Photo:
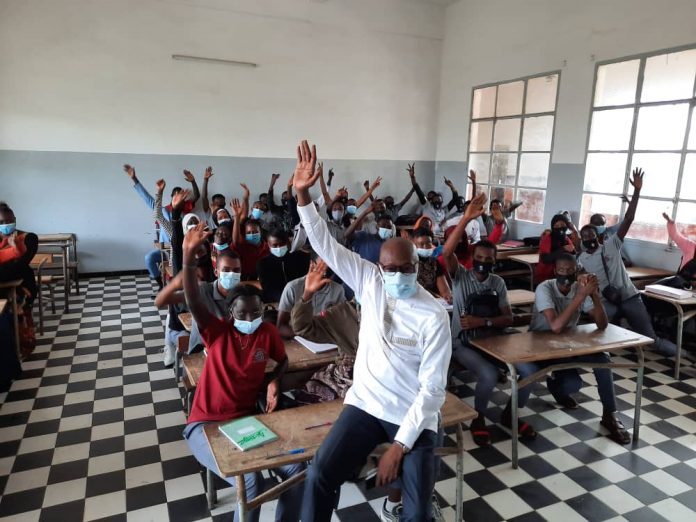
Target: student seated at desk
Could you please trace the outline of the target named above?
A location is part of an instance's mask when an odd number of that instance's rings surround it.
[[[547,231],[540,237],[539,252],[539,261],[536,265],[534,275],[535,284],[553,278],[555,260],[564,253],[575,253],[574,239],[566,233],[569,229],[573,231],[574,237],[577,240],[577,231],[571,222],[565,214],[555,214],[551,221],[551,232]]]
[[[419,257],[418,276],[417,282],[432,294],[441,297],[451,304],[452,300],[452,294],[443,269],[434,256],[436,249],[433,243],[434,238],[432,232],[426,229],[415,229],[413,236],[413,242],[416,247],[417,253]]]
[[[637,167],[633,172],[633,178],[629,180],[634,187],[633,196],[617,233],[607,238],[603,244],[599,243],[597,229],[591,225],[585,225],[580,231],[584,250],[578,257],[578,262],[585,271],[595,274],[598,278],[603,305],[611,323],[618,323],[622,318],[626,319],[632,330],[653,339],[655,351],[669,357],[676,355],[676,345],[672,342],[656,335],[649,315],[639,292],[629,277],[621,257],[621,253],[624,239],[634,219],[643,181],[643,171]]]
[[[235,215],[234,219],[232,236],[233,244],[233,250],[239,254],[242,264],[242,281],[254,280],[258,279],[257,268],[258,261],[270,254],[270,251],[267,243],[262,236],[261,224],[258,220],[250,219],[246,219],[244,215],[246,203],[240,203],[236,198],[232,202],[233,211]],[[248,188],[244,190],[248,193]]]
[[[282,336],[286,338],[292,338],[295,334],[291,325],[291,313],[296,305],[309,299],[312,308],[317,315],[321,314],[331,307],[346,301],[344,286],[330,279],[332,272],[316,254],[312,252],[312,261],[307,275],[291,281],[285,286],[278,305],[277,327]],[[306,280],[310,273],[316,272],[320,268],[322,276],[327,282],[309,295],[304,294]]]
[[[232,248],[231,244],[232,240],[232,233],[230,225],[223,223],[216,228],[214,232],[214,240],[211,251],[211,258],[213,267],[216,267],[217,259],[220,254],[227,253],[232,253]],[[237,258],[240,256],[234,254]]]
[[[259,260],[257,264],[257,271],[262,289],[262,298],[265,303],[279,302],[284,289],[288,283],[307,274],[310,262],[310,255],[302,251],[290,252],[290,241],[286,230],[275,228],[269,232],[267,241],[271,254]]]
[[[537,286],[530,331],[552,331],[558,334],[566,328],[577,326],[581,311],[590,315],[599,329],[606,329],[608,322],[607,316],[600,295],[597,277],[593,274],[585,274],[577,275],[577,265],[575,257],[568,252],[558,257],[555,262],[555,278],[547,280]],[[593,368],[598,387],[598,392],[603,408],[602,425],[609,430],[611,439],[620,444],[630,443],[630,436],[620,420],[616,416],[616,401],[612,373],[610,368]],[[575,409],[579,405],[570,395],[580,390],[582,382],[577,369],[573,369],[554,371],[547,381],[547,386],[557,403],[566,408]],[[574,362],[578,361],[601,364],[611,362],[608,353],[595,353],[597,354],[581,355],[566,359],[554,360],[553,363]]]
[[[195,273],[195,251],[206,241],[209,234],[201,223],[186,236],[183,248],[183,282],[186,299],[206,345],[208,354],[196,391],[184,435],[195,458],[206,468],[218,471],[204,432],[204,423],[224,421],[255,414],[257,398],[267,380],[266,411],[271,412],[276,409],[279,391],[279,382],[288,365],[284,344],[274,325],[262,321],[262,302],[259,290],[249,285],[236,285],[229,298],[231,303],[227,317],[220,319],[211,314],[201,295]],[[280,495],[275,520],[286,521],[298,521],[304,484],[299,484]],[[260,495],[263,482],[261,472],[244,475],[248,500]],[[275,471],[283,480],[302,471],[305,464],[295,464],[279,467]],[[276,361],[277,366],[266,380],[265,368],[269,359]],[[258,508],[249,513],[249,520],[258,521],[260,512]],[[229,477],[228,482],[234,486],[235,480]],[[237,510],[234,519],[239,519]]]
[[[478,446],[489,446],[491,442],[490,434],[485,422],[485,413],[495,386],[499,380],[499,369],[503,365],[468,342],[470,338],[500,334],[501,330],[512,325],[513,316],[507,297],[507,291],[504,280],[491,272],[495,264],[496,248],[493,243],[483,240],[473,246],[473,268],[468,270],[460,263],[453,252],[466,232],[466,226],[469,221],[477,218],[483,211],[486,196],[482,193],[472,200],[463,217],[445,244],[443,253],[453,285],[453,313],[451,325],[454,358],[476,376],[475,405],[478,417],[471,422],[472,438]],[[519,437],[532,438],[537,435],[530,423],[519,421]],[[501,415],[500,423],[511,429],[511,404],[509,400]],[[537,370],[534,365],[520,364],[515,366],[519,375],[523,378]],[[518,400],[519,408],[524,406],[531,392],[531,385],[519,389]]]

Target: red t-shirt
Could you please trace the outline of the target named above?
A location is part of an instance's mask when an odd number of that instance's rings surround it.
[[[544,254],[548,254],[552,253],[552,238],[550,233],[545,233],[540,237],[539,252],[539,261],[535,268],[534,279],[535,284],[537,284],[554,277],[554,273],[555,263],[546,263],[541,260],[541,256]],[[566,237],[565,245],[574,246],[572,240],[568,237]]]
[[[193,211],[195,204],[195,203],[189,200],[185,200],[181,209],[181,215],[183,216]],[[168,210],[171,216],[172,208],[173,210],[172,204],[169,204],[164,207]]]
[[[267,243],[263,241],[258,245],[254,245],[243,238],[238,244],[234,244],[232,248],[240,257],[241,261],[241,278],[245,281],[258,279],[257,268],[258,261],[266,256],[270,255],[270,250]]]
[[[275,326],[265,322],[252,334],[248,335],[241,334],[234,326],[232,320],[213,319],[209,326],[200,332],[208,353],[196,391],[190,415],[187,422],[218,421],[231,419],[254,414],[256,401],[264,379],[266,365],[269,359],[279,362],[284,360],[286,356],[283,340]]]

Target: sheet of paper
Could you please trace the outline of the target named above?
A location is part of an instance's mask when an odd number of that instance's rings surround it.
[[[316,343],[308,340],[299,336],[295,336],[295,340],[301,344],[314,353],[321,353],[333,350],[338,348],[337,345],[328,343]]]

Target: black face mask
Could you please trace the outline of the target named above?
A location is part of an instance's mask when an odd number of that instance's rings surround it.
[[[594,239],[583,240],[582,243],[586,250],[594,250],[598,248],[599,244],[597,238],[592,238]]]
[[[389,202],[385,202],[385,205],[387,209],[390,209],[394,207],[394,202],[393,202],[387,201]]]
[[[553,231],[552,231],[555,236],[559,238],[565,237],[567,230],[567,228],[554,228]]]
[[[436,202],[431,205],[437,210],[439,210],[441,208],[442,204],[441,202]]]
[[[556,278],[558,285],[563,286],[569,286],[573,284],[576,280],[576,274],[569,274],[567,275],[557,275]]]
[[[473,262],[473,267],[474,271],[480,273],[484,274],[488,274],[492,272],[494,268],[494,262],[483,262],[475,260]]]

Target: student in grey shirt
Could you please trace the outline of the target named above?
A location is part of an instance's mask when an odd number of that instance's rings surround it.
[[[293,308],[298,302],[304,298],[306,276],[288,282],[282,293],[278,306],[277,327],[281,335],[285,338],[291,338],[295,335],[291,325],[291,313]],[[328,281],[322,288],[311,295],[312,307],[315,314],[320,314],[332,306],[346,301],[344,289],[342,285],[333,281]],[[327,278],[331,276],[331,271],[322,260],[312,253],[313,260],[310,265],[310,271],[317,269],[324,270],[324,277]]]
[[[567,328],[576,326],[582,312],[590,314],[599,329],[605,329],[609,323],[602,303],[597,277],[593,274],[582,274],[578,277],[576,259],[572,254],[563,253],[556,259],[554,267],[555,278],[547,280],[539,284],[536,290],[530,331],[552,331],[557,334]],[[598,387],[598,393],[603,406],[603,413],[601,424],[609,430],[610,438],[620,444],[630,443],[630,436],[621,422],[616,416],[616,403],[612,373],[609,368],[593,368]],[[547,380],[547,386],[557,402],[568,409],[577,409],[579,404],[570,396],[580,390],[582,381],[577,370],[573,368],[554,372]],[[552,361],[553,363],[572,362],[584,362],[592,364],[605,364],[611,362],[608,353],[596,353]]]
[[[629,277],[621,257],[621,251],[624,239],[634,219],[643,181],[643,170],[635,168],[630,182],[634,187],[633,196],[617,233],[608,237],[600,244],[596,226],[586,224],[580,231],[584,250],[578,257],[579,263],[584,270],[597,276],[603,304],[610,321],[615,322],[625,318],[633,330],[654,340],[654,349],[661,354],[670,357],[676,355],[676,345],[667,339],[657,337],[652,325],[651,319],[642,300],[641,296]],[[605,298],[605,290],[611,285],[619,292],[618,300],[612,303]]]

